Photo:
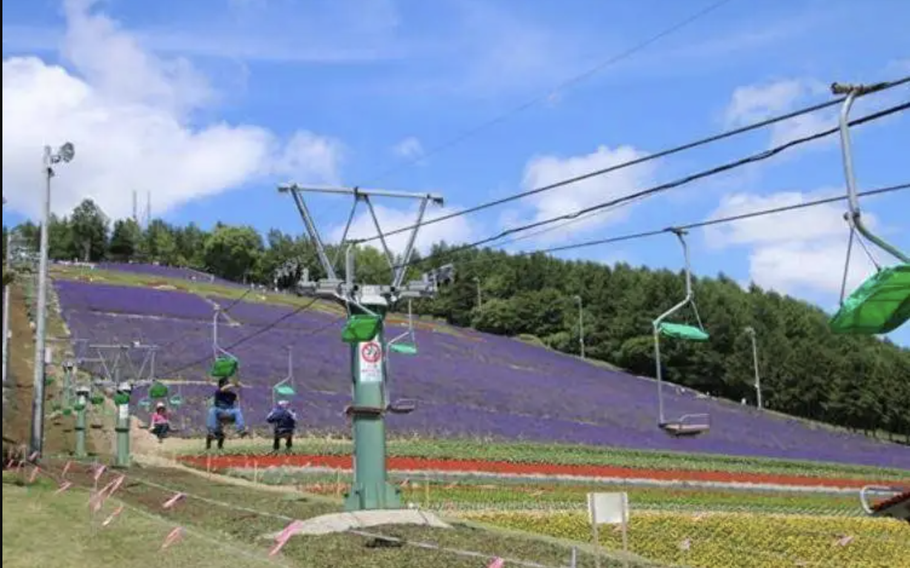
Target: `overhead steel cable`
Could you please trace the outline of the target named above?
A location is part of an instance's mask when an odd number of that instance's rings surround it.
[[[537,254],[550,254],[605,244],[609,244],[646,238],[665,234],[673,229],[688,230],[710,226],[729,223],[813,207],[847,200],[846,194],[833,197],[825,198],[784,206],[711,219],[663,228],[643,231],[605,238],[592,240],[547,248],[514,253],[502,252],[511,256],[527,256]],[[857,194],[862,197],[872,197],[910,189],[910,182],[863,191]],[[478,259],[459,262],[459,266],[469,266],[490,262],[500,262],[501,258],[480,258]]]
[[[419,225],[412,225],[403,227],[367,238],[357,240],[358,243],[370,242],[401,233],[420,227],[431,225],[462,216],[474,213],[590,179],[702,146],[798,117],[842,104],[846,97],[840,97],[730,130],[618,164],[595,170],[539,187],[480,204],[426,220]],[[910,82],[910,76],[896,80],[877,84],[859,96],[885,91]]]
[[[662,39],[698,20],[719,8],[732,0],[720,0],[633,46],[564,81],[545,93],[530,100],[502,114],[456,136],[448,141],[433,147],[419,156],[394,166],[375,176],[370,177],[368,183],[372,183],[386,178],[394,173],[418,163],[430,156],[437,154],[466,140],[491,127],[503,122],[512,116],[526,110],[543,101],[549,99],[552,93],[561,91],[594,75],[604,69],[630,57]]]
[[[671,181],[581,209],[574,212],[557,216],[509,229],[504,230],[499,233],[468,244],[456,246],[443,254],[452,254],[499,240],[510,235],[568,220],[572,220],[593,212],[612,207],[634,200],[664,192],[692,182],[765,160],[794,147],[826,137],[838,132],[840,127],[835,127],[793,140],[770,149]],[[850,121],[850,126],[858,126],[906,110],[910,107],[910,101]],[[396,269],[416,263],[411,263],[396,265]],[[422,259],[424,261],[437,255],[431,255]]]

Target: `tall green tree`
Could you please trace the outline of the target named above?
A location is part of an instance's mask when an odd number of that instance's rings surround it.
[[[80,259],[91,262],[102,260],[108,248],[109,220],[99,206],[92,199],[86,199],[75,208],[70,219],[73,243]]]
[[[252,227],[239,227],[221,226],[214,231],[205,243],[204,252],[205,265],[216,275],[228,279],[240,282],[246,282],[250,276],[256,269],[264,250],[263,242],[259,234]]]
[[[117,261],[124,262],[130,261],[137,257],[139,252],[143,236],[142,231],[138,224],[133,219],[117,220],[112,231],[109,252],[112,259]]]

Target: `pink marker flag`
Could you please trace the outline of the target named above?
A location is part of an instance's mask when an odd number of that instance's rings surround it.
[[[162,506],[165,509],[169,509],[171,508],[180,501],[186,497],[184,493],[178,493],[164,503]]]
[[[72,465],[72,461],[67,461],[62,471],[61,477],[65,477],[69,471]]]
[[[7,462],[5,470],[6,469],[10,469],[15,462],[15,459],[12,458]]]
[[[69,489],[73,484],[69,481],[65,481],[65,482],[61,484],[57,491],[55,491],[54,495],[57,495],[62,493]]]
[[[103,521],[102,526],[107,526],[111,524],[115,519],[124,509],[124,505],[121,504],[116,510]]]
[[[34,451],[33,453],[29,455],[28,460],[29,461],[31,462],[36,460],[39,456],[41,454],[37,451]]]
[[[182,527],[175,527],[166,537],[162,545],[161,550],[165,549],[181,540],[183,535],[184,531]]]
[[[122,475],[116,479],[108,485],[107,490],[108,488],[107,495],[108,497],[112,496],[115,491],[121,486],[125,479],[125,475]]]
[[[32,471],[29,477],[28,482],[29,484],[34,483],[35,480],[40,472],[40,468],[36,466]]]
[[[282,532],[277,535],[275,546],[270,550],[269,555],[271,557],[276,555],[290,539],[295,534],[303,527],[303,521],[296,520],[289,524]]]
[[[93,478],[95,482],[98,482],[100,478],[106,469],[106,466],[102,465],[99,465],[96,469]]]
[[[488,568],[502,568],[506,564],[505,563],[504,559],[500,558],[495,558],[488,566]]]

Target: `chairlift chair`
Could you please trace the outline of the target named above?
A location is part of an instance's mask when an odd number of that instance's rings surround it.
[[[836,83],[832,85],[833,94],[847,94],[840,115],[839,124],[849,210],[845,217],[850,229],[850,234],[840,299],[841,303],[839,310],[830,320],[829,327],[834,333],[871,335],[888,333],[900,327],[910,318],[910,256],[870,232],[862,220],[853,165],[848,116],[856,97],[877,88],[858,85],[841,85]],[[878,270],[845,299],[846,284],[854,236]],[[862,241],[862,236],[898,260],[899,264],[882,268]]]
[[[686,297],[679,303],[653,321],[653,326],[658,394],[659,416],[658,426],[670,435],[677,436],[695,436],[708,431],[710,427],[710,416],[706,414],[686,414],[674,420],[667,420],[665,416],[662,389],[663,384],[662,375],[660,343],[660,334],[673,338],[694,341],[707,341],[710,336],[705,330],[700,319],[694,299],[694,293],[691,282],[691,272],[688,247],[684,237],[685,232],[678,229],[668,229],[676,235],[682,245],[685,262]],[[664,320],[690,303],[698,323],[697,327],[684,324],[665,322]]]
[[[294,382],[293,367],[293,354],[292,347],[288,346],[288,375],[274,386],[272,390],[272,404],[274,407],[278,400],[293,397],[296,395],[296,391]]]
[[[413,322],[412,301],[408,300],[408,330],[388,342],[388,349],[393,352],[406,355],[416,355],[418,352],[415,332]],[[407,339],[410,341],[402,341]]]
[[[239,366],[239,361],[236,357],[219,346],[218,337],[218,324],[221,314],[220,308],[216,308],[213,320],[213,347],[214,361],[210,371],[211,376],[218,378],[232,378],[236,373]]]

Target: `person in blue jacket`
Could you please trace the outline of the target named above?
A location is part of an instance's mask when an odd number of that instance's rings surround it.
[[[286,400],[281,400],[271,411],[267,417],[266,421],[274,426],[274,431],[273,451],[278,452],[281,438],[285,440],[286,450],[290,451],[292,447],[292,440],[296,425],[297,417],[295,413],[289,409],[289,402]]]

